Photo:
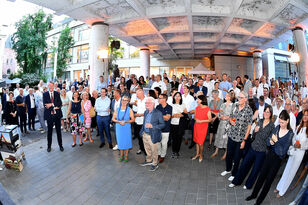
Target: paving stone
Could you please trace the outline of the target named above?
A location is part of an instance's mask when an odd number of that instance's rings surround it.
[[[138,140],[133,140],[133,149],[129,155],[130,161],[126,163],[118,162],[118,151],[109,150],[107,146],[101,149],[98,148],[100,142],[98,138],[94,137],[94,143],[85,143],[83,147],[71,148],[72,139],[70,133],[63,133],[64,152],[59,152],[54,135],[52,152],[46,153],[46,138],[37,133],[33,132],[25,137],[24,149],[27,159],[24,163],[24,169],[21,173],[10,170],[4,170],[0,172],[0,180],[5,190],[16,204],[46,205],[89,204],[101,204],[105,205],[118,204],[132,205],[141,204],[149,205],[154,204],[168,205],[195,204],[199,205],[218,204],[226,205],[235,204],[251,205],[255,202],[245,202],[245,198],[250,195],[252,190],[243,190],[242,185],[234,188],[226,187],[230,182],[219,174],[225,169],[225,163],[218,158],[210,159],[210,154],[206,152],[203,163],[191,162],[190,157],[195,152],[182,145],[179,159],[170,159],[170,147],[165,161],[154,174],[148,171],[149,167],[142,167],[137,164],[144,162],[144,156],[135,155],[138,147]],[[278,175],[274,181],[271,189],[263,204],[274,205],[287,204],[293,200],[302,184],[292,191],[288,191],[286,195],[280,199],[276,199],[273,191],[283,170],[281,168]]]

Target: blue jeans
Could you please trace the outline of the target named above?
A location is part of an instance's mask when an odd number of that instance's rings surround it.
[[[307,175],[305,180],[302,186],[302,187],[298,193],[294,201],[296,203],[298,203],[304,194],[308,187],[308,175]]]
[[[99,130],[100,138],[101,142],[104,143],[105,143],[104,135],[104,131],[109,144],[112,144],[111,136],[110,131],[110,116],[97,116],[97,125]]]
[[[226,159],[226,171],[231,171],[232,169],[232,176],[235,176],[238,170],[238,169],[242,154],[242,150],[240,148],[241,142],[238,142],[234,141],[230,138],[228,138],[227,150]]]
[[[245,187],[246,185],[247,189],[251,189],[256,180],[261,169],[265,158],[266,154],[265,152],[258,152],[250,148],[247,154],[242,162],[240,167],[232,183],[236,185],[240,185],[243,181],[249,172],[252,166],[253,166],[253,168],[245,184]]]

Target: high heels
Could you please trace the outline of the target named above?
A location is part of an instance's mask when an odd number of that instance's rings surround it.
[[[200,155],[195,155],[197,156],[191,157],[191,160],[196,160],[199,156]]]
[[[213,158],[217,156],[217,153],[213,153],[211,156],[211,158]]]
[[[85,138],[84,141],[85,142],[89,139],[87,138]]]
[[[93,143],[93,139],[90,139],[90,142]]]
[[[201,163],[203,159],[201,156],[199,159],[199,163]]]

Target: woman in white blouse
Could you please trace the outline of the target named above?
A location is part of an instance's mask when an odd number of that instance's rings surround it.
[[[288,154],[289,154],[289,158],[287,164],[285,168],[282,176],[274,192],[277,193],[277,198],[279,198],[285,194],[293,179],[302,161],[305,154],[305,152],[308,148],[308,137],[307,139],[308,131],[307,127],[308,125],[308,110],[304,110],[303,113],[303,117],[301,122],[296,131],[296,136],[295,134],[292,140],[292,144],[289,149]]]
[[[182,140],[184,132],[183,131],[180,126],[180,118],[184,116],[183,113],[187,113],[187,110],[185,104],[183,103],[182,96],[180,92],[176,92],[173,97],[173,101],[171,105],[172,107],[172,115],[170,131],[170,136],[172,140],[172,158],[178,158]]]

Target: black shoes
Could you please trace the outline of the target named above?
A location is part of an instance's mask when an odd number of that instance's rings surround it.
[[[253,196],[251,195],[249,196],[244,200],[249,201],[254,199],[257,198]]]
[[[103,148],[105,145],[104,141],[103,143],[100,144],[99,148]]]
[[[64,150],[63,146],[60,146],[60,151],[63,152]]]
[[[189,149],[191,149],[196,145],[193,144],[192,143],[189,147]]]
[[[51,148],[47,148],[47,152],[51,152]]]
[[[111,144],[109,144],[109,149],[113,149],[113,145]]]

